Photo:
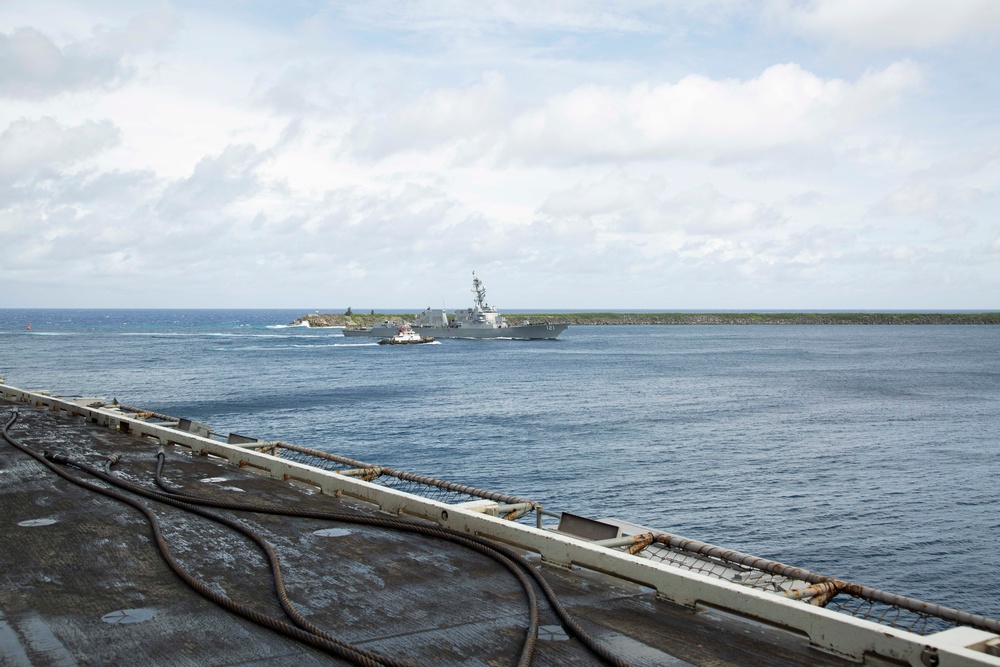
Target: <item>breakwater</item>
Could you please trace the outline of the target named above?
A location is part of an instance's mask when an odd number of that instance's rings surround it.
[[[1000,325],[1000,312],[956,313],[895,312],[891,313],[865,312],[832,312],[756,313],[750,312],[694,313],[664,312],[658,313],[583,312],[579,313],[553,313],[507,314],[506,318],[512,324],[528,321],[535,323],[563,323],[577,326],[582,325]],[[294,325],[308,324],[312,327],[366,327],[386,321],[413,321],[415,314],[315,314],[304,315],[289,324]]]

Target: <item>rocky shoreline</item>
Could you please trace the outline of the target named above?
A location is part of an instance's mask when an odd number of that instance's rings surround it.
[[[527,320],[533,323],[563,323],[576,326],[589,325],[968,325],[975,324],[1000,325],[1000,312],[962,313],[765,313],[588,313],[526,314],[513,313],[504,315],[513,326]],[[302,316],[289,324],[295,326],[307,324],[311,327],[366,327],[386,321],[412,321],[416,314],[325,314],[315,313]]]

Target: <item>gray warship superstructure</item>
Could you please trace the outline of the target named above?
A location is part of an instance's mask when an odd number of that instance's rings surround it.
[[[482,281],[473,273],[473,293],[476,301],[473,307],[455,311],[454,318],[450,321],[444,309],[427,309],[420,313],[409,326],[422,336],[440,338],[465,338],[554,339],[569,326],[563,323],[526,323],[515,325],[509,324],[496,307],[488,305]],[[394,335],[401,323],[386,321],[379,325],[365,328],[344,328],[343,335],[351,337],[368,337],[387,338]]]

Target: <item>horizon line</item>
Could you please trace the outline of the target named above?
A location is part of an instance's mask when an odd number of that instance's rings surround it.
[[[579,313],[766,313],[986,313],[1000,312],[1000,307],[988,308],[900,308],[896,307],[878,308],[605,308],[590,307],[586,308],[506,308],[500,312],[509,314],[532,313],[572,314]],[[115,311],[274,311],[304,312],[308,314],[345,315],[348,307],[328,308],[324,309],[287,307],[222,307],[206,306],[184,307],[172,306],[116,307],[94,306],[0,306],[0,311],[28,311],[65,310],[96,311],[100,310]],[[392,314],[421,312],[424,308],[350,308],[355,315],[369,315],[372,310],[377,314]]]

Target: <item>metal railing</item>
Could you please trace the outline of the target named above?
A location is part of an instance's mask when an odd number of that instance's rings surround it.
[[[678,536],[658,532],[623,537],[613,546],[634,555],[704,575],[823,607],[870,621],[924,635],[960,625],[965,625],[1000,634],[1000,620],[990,618],[852,583],[807,570]]]
[[[448,504],[461,504],[483,499],[497,504],[495,514],[509,520],[516,520],[535,510],[541,505],[529,499],[432,478],[360,461],[322,451],[278,441],[261,443],[277,456],[318,468],[352,476],[406,493]]]
[[[1000,621],[982,616],[848,582],[814,572],[660,531],[595,542],[601,545],[664,564],[830,609],[859,618],[924,635],[962,624],[1000,634]],[[448,504],[460,505],[477,500],[488,500],[498,503],[496,515],[512,520],[527,518],[534,512],[536,525],[541,528],[543,516],[559,518],[563,513],[543,509],[540,503],[528,499],[405,472],[289,443],[259,441],[256,448],[306,465],[355,477],[406,493]]]

